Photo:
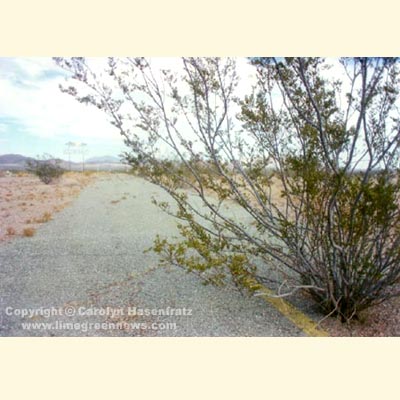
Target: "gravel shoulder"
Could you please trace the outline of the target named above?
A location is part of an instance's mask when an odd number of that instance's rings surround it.
[[[99,178],[96,182],[84,189],[72,205],[57,214],[53,220],[40,227],[34,237],[17,239],[0,244],[0,336],[304,336],[303,332],[284,317],[273,307],[260,298],[246,297],[228,288],[222,289],[204,285],[194,276],[174,267],[166,269],[157,267],[157,255],[142,252],[151,245],[156,234],[169,236],[176,232],[175,221],[150,203],[154,194],[160,199],[167,199],[165,193],[155,186],[141,179],[122,174]],[[27,310],[31,315],[21,316],[19,310]],[[66,315],[66,310],[72,314]]]

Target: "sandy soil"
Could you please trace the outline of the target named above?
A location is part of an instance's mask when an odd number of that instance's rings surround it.
[[[400,336],[400,297],[390,299],[383,303],[366,310],[361,316],[360,320],[352,320],[349,324],[342,323],[337,319],[331,317],[322,322],[321,327],[327,331],[328,331],[330,336],[361,337],[395,337]],[[398,291],[400,287],[391,289],[394,291]]]
[[[94,180],[95,174],[89,174],[74,172],[69,172],[65,174],[58,180],[48,185],[44,184],[36,177],[27,173],[19,172],[8,176],[4,172],[0,176],[0,242],[12,239],[17,236],[33,236],[40,225],[52,219],[54,214],[58,212],[68,205],[78,195],[82,188],[86,186]]]

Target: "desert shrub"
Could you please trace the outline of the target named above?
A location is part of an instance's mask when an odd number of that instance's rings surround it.
[[[239,80],[233,59],[207,58],[183,58],[181,74],[169,71],[155,72],[150,62],[144,58],[124,59],[109,59],[104,74],[94,74],[84,58],[55,59],[63,67],[72,73],[72,81],[63,89],[82,103],[90,103],[106,112],[119,130],[131,152],[125,159],[144,177],[167,191],[173,200],[172,204],[156,201],[157,205],[178,219],[180,236],[174,239],[158,237],[152,249],[160,254],[162,263],[177,265],[200,276],[205,282],[220,285],[231,283],[239,288],[254,289],[256,281],[270,284],[275,278],[272,268],[280,271],[281,282],[276,285],[278,296],[287,296],[299,290],[307,291],[327,314],[338,314],[344,322],[355,317],[363,310],[400,293],[391,290],[400,278],[400,185],[398,172],[400,137],[398,60],[388,58],[358,58],[337,60],[336,67],[342,74],[332,74],[325,60],[317,58],[252,58],[257,83],[252,93],[239,99],[235,89]],[[244,217],[239,219],[228,209],[230,199],[239,205]],[[160,157],[162,146],[174,155]],[[82,83],[86,84],[86,90],[80,91]]]
[[[52,217],[51,213],[47,212],[43,213],[42,217],[38,218],[35,219],[34,222],[39,223],[45,223],[50,221],[51,219],[52,221]]]
[[[32,228],[24,228],[22,234],[23,236],[27,237],[31,237],[35,235],[36,231],[36,229]]]
[[[7,233],[7,235],[12,236],[16,234],[16,230],[12,227],[7,227],[6,231]]]
[[[64,169],[60,165],[60,161],[48,155],[44,155],[42,159],[31,160],[27,161],[26,170],[38,176],[41,181],[46,184],[50,184],[54,180],[60,177],[64,173]]]

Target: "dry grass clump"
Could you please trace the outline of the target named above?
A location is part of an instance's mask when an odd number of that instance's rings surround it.
[[[53,206],[53,210],[56,212],[59,212],[64,208],[63,205],[56,205],[58,206]]]
[[[6,231],[7,233],[7,235],[12,236],[16,234],[16,230],[12,227],[7,227]]]
[[[23,236],[27,237],[31,237],[35,235],[36,231],[36,229],[32,228],[24,228],[23,233],[22,231]]]
[[[52,214],[48,212],[46,212],[41,216],[43,217],[37,218],[36,217],[35,222],[38,223],[44,223],[50,221],[52,218]]]

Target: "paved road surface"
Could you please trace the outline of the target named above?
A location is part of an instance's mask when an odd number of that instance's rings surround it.
[[[175,231],[175,221],[152,205],[150,199],[155,194],[161,199],[167,197],[160,189],[140,179],[121,174],[98,180],[84,190],[71,206],[56,215],[54,219],[40,227],[33,238],[20,238],[0,246],[0,336],[302,336],[303,332],[262,299],[253,297],[245,297],[230,289],[221,289],[202,285],[198,278],[177,268],[165,269],[157,268],[157,255],[142,252],[151,246],[155,234],[172,235]]]

